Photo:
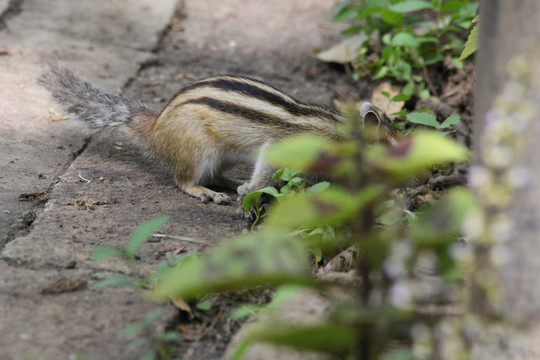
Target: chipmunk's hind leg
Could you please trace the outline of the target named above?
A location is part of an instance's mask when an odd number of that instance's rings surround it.
[[[225,205],[230,203],[230,199],[227,194],[214,191],[206,187],[199,182],[201,182],[194,174],[197,172],[186,165],[181,171],[175,174],[175,182],[181,190],[187,194],[197,198],[205,203],[211,200],[216,204]]]
[[[211,200],[215,203],[219,205],[226,205],[230,203],[230,197],[225,193],[220,193],[207,188],[201,185],[179,185],[179,186],[183,192],[187,193],[187,194],[200,199],[204,203],[208,202]]]

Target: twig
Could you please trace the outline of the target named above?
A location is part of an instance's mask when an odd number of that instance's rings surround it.
[[[5,210],[1,210],[2,212],[7,214],[11,214],[11,211]]]
[[[152,237],[161,238],[169,238],[177,240],[189,242],[198,244],[211,245],[213,244],[203,240],[199,240],[191,238],[185,237],[175,236],[166,234],[162,234],[156,233],[157,234],[152,234]]]
[[[423,63],[422,62],[422,66],[424,77],[424,79],[432,95],[434,95],[438,97],[437,93],[435,90],[434,86],[430,80],[426,65]]]
[[[79,178],[80,178],[88,183],[92,182],[90,181],[92,180],[89,180],[81,176],[81,172],[79,170],[79,176],[78,174]]]

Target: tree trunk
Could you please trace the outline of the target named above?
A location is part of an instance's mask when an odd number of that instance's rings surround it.
[[[511,167],[522,166],[528,170],[531,181],[526,188],[516,191],[506,213],[512,220],[513,226],[508,245],[511,259],[500,268],[500,277],[504,293],[503,308],[504,315],[520,324],[529,326],[520,341],[514,342],[511,347],[515,352],[511,358],[530,359],[540,359],[540,187],[540,116],[540,36],[540,0],[480,0],[480,17],[479,49],[476,57],[477,85],[475,103],[475,134],[474,145],[477,165],[484,165],[481,156],[483,141],[486,137],[486,114],[496,106],[495,101],[512,79],[508,67],[509,62],[517,57],[525,61],[524,66],[530,74],[528,89],[522,94],[523,106],[531,106],[532,115],[525,130],[521,136],[522,147],[519,151],[517,162]]]

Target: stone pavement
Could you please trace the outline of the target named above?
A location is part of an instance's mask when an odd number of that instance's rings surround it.
[[[69,121],[51,122],[47,117],[51,102],[48,94],[34,82],[44,58],[60,57],[76,71],[98,85],[113,90],[122,88],[137,72],[141,65],[154,57],[152,52],[175,10],[177,0],[162,0],[155,2],[140,0],[105,0],[83,1],[57,0],[1,0],[0,5],[4,27],[0,32],[0,47],[5,54],[0,55],[0,245],[2,249],[0,265],[0,359],[67,359],[78,355],[93,359],[113,359],[136,358],[137,351],[126,349],[127,341],[122,330],[129,322],[138,321],[145,306],[130,290],[112,289],[101,291],[62,292],[56,295],[43,295],[43,290],[61,282],[83,283],[98,276],[91,259],[93,244],[86,241],[93,230],[87,227],[81,228],[81,223],[101,228],[102,232],[92,234],[94,239],[106,239],[107,234],[118,234],[112,222],[97,218],[81,221],[77,218],[94,215],[87,211],[73,211],[73,201],[84,194],[86,182],[77,175],[99,182],[77,165],[77,156],[87,145],[88,133],[81,131],[81,126]],[[20,194],[43,193],[28,201],[19,201]],[[140,220],[126,219],[124,225],[132,227]],[[35,203],[50,198],[43,210]],[[122,271],[107,266],[103,265],[105,271]],[[69,185],[76,193],[64,194]],[[64,227],[57,217],[63,217],[64,224],[76,224]],[[29,225],[32,230],[27,236]]]

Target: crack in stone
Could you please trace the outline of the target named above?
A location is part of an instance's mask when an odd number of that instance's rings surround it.
[[[173,14],[166,25],[162,29],[158,34],[156,44],[149,52],[155,55],[159,53],[163,48],[163,42],[173,28],[173,22],[181,20],[187,17],[185,10],[185,0],[180,0]],[[159,59],[155,57],[141,63],[135,75],[129,78],[124,85],[123,89],[129,88],[134,81],[140,76],[141,72],[150,67],[160,65]]]
[[[55,186],[60,182],[60,178],[65,174],[71,165],[84,151],[90,143],[91,137],[87,137],[84,141],[81,147],[72,153],[73,158],[64,164],[60,170],[58,170],[51,182],[43,192],[42,201],[34,202],[34,206],[29,210],[22,213],[13,220],[9,225],[10,229],[4,238],[0,240],[0,253],[8,243],[19,237],[28,235],[32,231],[35,221],[40,214],[42,209],[45,207],[49,200],[49,194],[53,191]]]

